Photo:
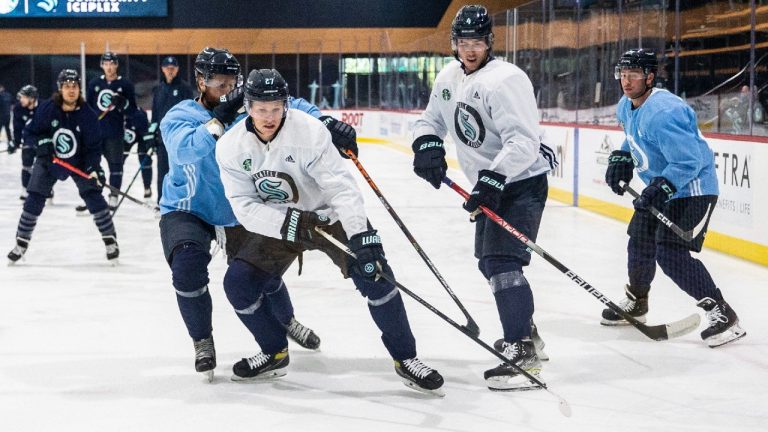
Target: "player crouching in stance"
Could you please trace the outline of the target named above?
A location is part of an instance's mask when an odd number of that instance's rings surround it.
[[[254,337],[262,351],[253,357],[242,359],[233,366],[233,381],[268,379],[285,375],[289,361],[285,328],[279,325],[269,308],[263,304],[264,290],[275,280],[280,278],[298,256],[308,250],[320,250],[332,259],[345,277],[350,277],[361,294],[367,298],[370,314],[382,333],[382,341],[395,363],[395,371],[409,387],[428,393],[441,394],[442,376],[416,358],[415,340],[410,328],[402,299],[396,287],[382,278],[377,278],[377,267],[391,274],[379,237],[368,223],[361,194],[333,144],[329,132],[320,121],[302,112],[288,108],[288,85],[276,70],[261,69],[250,72],[245,87],[245,104],[249,117],[235,126],[218,141],[216,154],[226,195],[239,221],[245,229],[244,236],[224,279],[224,289],[239,318]],[[347,243],[358,259],[348,259],[347,255],[314,230],[319,226],[335,237]]]
[[[72,69],[63,69],[57,78],[58,90],[51,99],[41,104],[28,127],[27,142],[36,148],[36,157],[27,189],[28,194],[24,202],[22,213],[17,230],[16,246],[8,255],[11,264],[22,258],[26,252],[37,221],[56,182],[71,177],[94,220],[106,247],[107,260],[115,263],[119,253],[115,230],[107,204],[101,193],[105,180],[100,164],[101,157],[99,125],[95,112],[85,104],[81,94],[79,73]],[[87,179],[74,174],[64,167],[53,163],[54,156],[89,174],[91,178]]]
[[[695,113],[683,100],[666,90],[653,87],[658,64],[655,54],[641,49],[625,52],[615,67],[615,78],[620,81],[624,94],[617,107],[617,117],[625,132],[626,138],[621,149],[611,152],[605,180],[615,193],[623,195],[622,183],[631,181],[636,163],[640,179],[648,185],[634,202],[635,211],[629,224],[628,263],[629,284],[625,289],[627,297],[619,306],[642,323],[648,310],[648,293],[658,265],[675,284],[697,301],[697,305],[706,311],[708,326],[701,334],[702,339],[712,348],[737,340],[746,335],[735,312],[726,301],[702,262],[692,257],[690,251],[700,252],[711,215],[717,202],[719,190],[715,170],[714,155],[698,129]],[[653,206],[684,230],[692,230],[694,234],[692,241],[683,240],[663,224],[649,211]],[[609,309],[604,309],[602,325],[628,324],[625,320]]]

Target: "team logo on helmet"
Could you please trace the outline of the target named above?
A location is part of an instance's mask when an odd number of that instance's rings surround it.
[[[298,202],[299,197],[298,193],[298,189],[293,179],[286,173],[268,170],[263,170],[253,175],[255,185],[259,195],[263,202],[274,203],[278,204],[291,202],[294,203]]]
[[[52,139],[56,156],[63,159],[72,157],[76,153],[77,147],[77,141],[75,135],[71,130],[64,128],[59,128],[54,134]]]
[[[449,101],[451,98],[451,93],[449,89],[443,89],[442,92],[442,97],[445,101]]]
[[[481,118],[476,109],[462,102],[458,102],[454,115],[454,128],[459,139],[466,145],[473,148],[477,148],[481,146],[485,137],[486,131]]]

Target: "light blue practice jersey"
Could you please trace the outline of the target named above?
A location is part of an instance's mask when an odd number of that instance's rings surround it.
[[[625,96],[618,102],[617,117],[624,130],[626,137],[621,149],[631,152],[639,176],[647,184],[655,177],[662,176],[674,185],[677,191],[673,198],[719,194],[713,152],[698,129],[696,114],[683,100],[666,90],[654,88],[652,93],[639,108],[633,110],[631,101]]]

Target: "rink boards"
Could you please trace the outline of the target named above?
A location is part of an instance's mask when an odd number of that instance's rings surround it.
[[[706,247],[768,266],[768,201],[768,175],[765,168],[768,164],[768,141],[757,138],[752,141],[737,137],[705,135],[714,153],[720,192],[717,208],[713,215],[705,243]],[[604,182],[608,154],[621,147],[625,134],[618,128],[552,124],[543,124],[547,142],[557,153],[560,165],[550,176],[550,198],[627,222],[632,214],[631,197],[614,195]],[[348,111],[324,110],[327,114],[339,118],[355,127],[360,143],[385,145],[409,153],[414,122],[419,118],[419,112],[362,110]],[[458,168],[454,144],[449,139],[445,141],[449,157],[449,167]],[[636,175],[631,186],[638,191],[644,187]]]

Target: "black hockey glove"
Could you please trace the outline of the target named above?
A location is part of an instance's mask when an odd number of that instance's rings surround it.
[[[54,154],[54,151],[52,141],[49,137],[38,141],[37,145],[35,149],[36,154],[36,158],[42,161],[45,166],[49,166],[52,162]]]
[[[310,211],[304,211],[294,208],[288,208],[285,219],[280,232],[283,240],[299,244],[305,242],[312,242],[316,236],[321,236],[315,231],[315,227],[320,227],[329,225],[330,221],[326,216],[322,216]]]
[[[651,207],[656,208],[657,210],[661,209],[664,204],[673,197],[677,189],[665,178],[660,176],[658,177],[654,177],[648,186],[644,188],[639,197],[632,202],[636,210],[643,211],[649,211]]]
[[[350,263],[350,272],[354,272],[363,277],[376,280],[379,266],[383,269],[387,269],[387,264],[380,237],[377,233],[377,231],[372,229],[352,236],[349,240],[348,245],[349,249],[356,255],[356,259]]]
[[[89,167],[85,170],[89,173],[89,177],[94,180],[98,187],[103,188],[106,183],[106,179],[105,174],[103,170],[100,166],[94,167]]]
[[[430,183],[434,188],[439,189],[442,180],[445,176],[447,169],[447,163],[445,159],[446,152],[445,152],[443,140],[437,136],[433,135],[424,135],[415,139],[412,145],[414,156],[413,167],[416,174]]]
[[[476,213],[481,205],[491,210],[496,210],[500,203],[502,193],[505,186],[506,177],[502,174],[489,170],[480,170],[478,176],[478,180],[472,191],[468,200],[463,204],[463,208],[471,213]]]
[[[114,107],[114,110],[120,112],[120,113],[124,112],[127,107],[127,99],[122,95],[118,93],[116,93],[112,95],[111,103]]]
[[[611,187],[612,191],[620,196],[624,194],[624,189],[621,187],[620,182],[625,182],[628,184],[633,178],[634,163],[630,152],[618,150],[614,150],[608,158],[608,165],[605,176],[606,183]]]
[[[244,106],[244,87],[242,86],[236,88],[226,95],[220,97],[220,102],[213,110],[214,117],[221,122],[224,126],[228,125],[234,121],[238,115],[238,110]]]
[[[351,150],[357,158],[358,154],[358,147],[356,141],[356,131],[348,124],[329,116],[321,116],[319,118],[330,132],[332,137],[332,141],[343,158],[350,159],[346,152],[347,150]]]

